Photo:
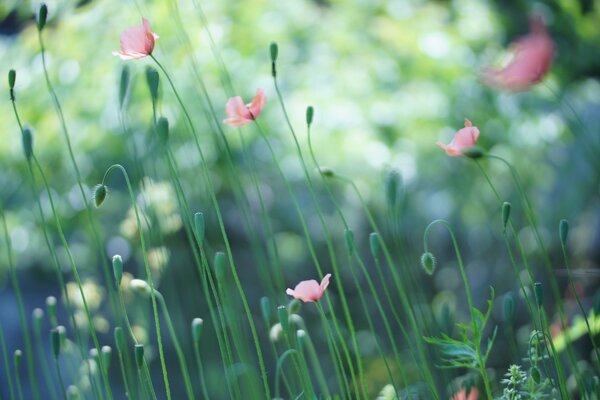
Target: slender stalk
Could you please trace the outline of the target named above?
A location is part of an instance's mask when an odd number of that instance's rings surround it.
[[[9,358],[7,352],[3,327],[0,321],[0,344],[3,355],[6,374],[6,378],[8,383],[9,391],[11,400],[15,400],[15,396],[14,391],[10,367],[9,362]]]
[[[203,364],[201,360],[199,345],[195,341],[194,346],[194,350],[196,362],[198,366],[198,373],[200,381],[201,389],[205,400],[209,400],[210,398],[208,391]]]

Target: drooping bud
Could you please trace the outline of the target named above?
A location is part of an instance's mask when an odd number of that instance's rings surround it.
[[[479,148],[475,146],[471,147],[469,147],[461,151],[463,156],[473,159],[476,159],[480,158],[484,156],[484,152]]]
[[[503,318],[504,322],[510,325],[514,324],[515,314],[515,303],[514,296],[510,293],[505,296],[503,303]]]
[[[562,219],[559,224],[559,235],[561,242],[562,246],[566,246],[567,236],[568,238],[569,225],[568,221],[566,219]]]
[[[132,279],[130,282],[130,288],[134,291],[141,294],[146,296],[150,296],[151,294],[151,288],[148,283],[144,280],[138,279]]]
[[[135,344],[134,351],[135,358],[138,369],[141,370],[144,364],[144,346],[141,344]]]
[[[114,332],[114,338],[116,347],[118,352],[122,354],[126,347],[126,341],[124,332],[122,327],[115,327]]]
[[[111,362],[112,356],[112,348],[109,346],[104,346],[101,348],[102,358],[102,362],[105,369],[108,370]]]
[[[51,345],[53,353],[55,359],[58,358],[59,354],[60,354],[61,342],[60,334],[59,330],[56,328],[51,330]]]
[[[278,306],[277,311],[278,318],[282,328],[284,332],[287,332],[289,327],[289,314],[288,309],[284,306]]]
[[[274,79],[276,76],[276,63],[278,56],[278,46],[276,42],[272,42],[270,45],[270,53],[272,64],[271,62],[272,68],[272,75]]]
[[[14,353],[14,361],[15,369],[18,369],[20,365],[22,358],[22,352],[20,349],[16,349]]]
[[[150,66],[147,66],[145,71],[147,84],[150,92],[153,103],[156,103],[158,99],[159,84],[159,80],[160,80],[158,71],[154,68]]]
[[[534,292],[538,307],[541,308],[543,304],[543,287],[541,282],[535,282],[534,285]]]
[[[349,255],[352,256],[354,252],[354,238],[353,231],[350,229],[345,229],[344,233],[346,249]]]
[[[194,216],[194,221],[196,232],[197,238],[198,236],[198,240],[202,245],[205,235],[205,223],[204,216],[202,212],[197,212]]]
[[[42,31],[45,26],[47,19],[48,9],[46,4],[42,3],[40,7],[38,15],[37,22],[38,31]]]
[[[313,121],[314,113],[314,109],[312,106],[308,106],[306,110],[306,122],[308,126],[312,126],[311,125]]]
[[[203,320],[200,318],[194,318],[192,322],[192,336],[195,344],[198,344],[200,340],[203,328]]]
[[[296,299],[292,299],[289,303],[287,309],[288,307],[289,314],[297,314],[301,306],[301,302],[300,301]]]
[[[121,256],[117,254],[113,256],[112,261],[113,271],[116,282],[117,287],[119,287],[123,276],[123,262]]]
[[[33,136],[30,128],[28,127],[24,127],[22,133],[22,145],[25,157],[29,161],[33,155]]]
[[[163,146],[167,144],[168,143],[169,133],[169,123],[167,118],[165,117],[160,117],[157,122],[156,128],[159,141]]]
[[[260,302],[261,310],[264,321],[268,324],[270,323],[271,317],[271,303],[269,298],[265,296],[266,297],[262,297]]]
[[[434,255],[432,253],[428,252],[424,252],[421,257],[420,261],[422,266],[424,270],[428,275],[432,275],[435,271],[436,267],[436,259]]]
[[[509,202],[504,202],[502,206],[502,218],[503,228],[506,229],[508,223],[510,218],[511,210],[511,203]]]
[[[106,197],[108,192],[107,187],[103,184],[99,184],[94,187],[93,192],[93,197],[96,207],[100,207],[100,206],[104,201]]]
[[[374,258],[378,258],[380,253],[381,246],[379,234],[375,232],[373,232],[369,235],[369,239],[370,249],[372,254]]]
[[[130,77],[130,71],[129,67],[126,63],[122,68],[121,72],[119,84],[119,102],[121,110],[124,106],[126,97],[128,92]]]
[[[224,283],[227,273],[227,262],[225,254],[222,252],[215,253],[214,262],[215,273],[217,280],[220,284]]]
[[[319,166],[319,173],[324,177],[330,178],[335,176],[335,172],[330,168],[321,166],[320,168]]]

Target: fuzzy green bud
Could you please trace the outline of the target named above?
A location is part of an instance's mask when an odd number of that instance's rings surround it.
[[[566,246],[567,236],[568,238],[569,225],[568,221],[566,219],[562,219],[559,224],[559,235],[561,242],[562,246]]]
[[[200,318],[194,318],[192,321],[192,326],[191,324],[192,330],[192,335],[194,342],[194,344],[198,344],[200,340],[203,328],[203,320]]]
[[[168,119],[164,117],[160,117],[157,122],[157,126],[156,126],[158,138],[160,142],[163,146],[167,144],[168,143],[169,133],[169,124]]]
[[[111,362],[112,356],[112,348],[109,346],[104,346],[101,348],[101,352],[102,362],[105,369],[108,370]]]
[[[276,75],[276,63],[278,56],[278,46],[276,42],[272,42],[270,45],[271,67],[272,65],[272,75],[275,79]]]
[[[400,174],[395,170],[391,170],[386,174],[385,181],[385,189],[386,197],[388,204],[389,208],[393,208],[397,205],[397,201],[399,185],[401,178]]]
[[[123,272],[123,263],[122,259],[120,255],[114,255],[112,259],[112,263],[113,271],[116,282],[117,287],[119,287],[122,280]]]
[[[93,196],[94,202],[96,207],[100,207],[106,198],[108,191],[106,185],[102,184],[100,184],[95,186],[93,192]]]
[[[503,318],[504,322],[510,325],[514,324],[515,314],[515,302],[514,297],[513,295],[509,293],[509,294],[505,296],[503,303]]]
[[[278,318],[280,322],[282,328],[284,332],[287,332],[289,327],[289,314],[288,309],[284,306],[278,306],[277,311]]]
[[[31,129],[28,127],[24,127],[22,133],[22,145],[24,154],[27,160],[29,161],[33,155],[33,137]]]
[[[542,283],[538,282],[537,282],[535,283],[534,284],[534,292],[538,307],[541,308],[543,304],[543,287]]]
[[[313,106],[308,106],[306,110],[306,122],[308,126],[312,126],[311,125],[313,121],[314,114],[314,110]]]
[[[199,242],[202,244],[205,236],[205,223],[204,216],[202,212],[197,212],[194,216],[194,221],[196,233]]]
[[[474,159],[478,159],[484,156],[484,152],[479,148],[475,146],[462,150],[462,155],[469,158]]]
[[[319,172],[323,177],[330,178],[335,176],[335,175],[334,171],[330,168],[326,167],[319,167]]]
[[[126,345],[126,340],[124,332],[122,327],[115,327],[114,331],[114,335],[115,345],[119,353],[123,353],[125,349]]]
[[[19,368],[22,358],[22,352],[20,349],[16,349],[14,353],[14,361],[15,369]]]
[[[134,351],[135,358],[138,369],[141,370],[144,364],[144,346],[141,344],[135,344]]]
[[[39,10],[37,20],[37,25],[38,31],[42,31],[45,26],[47,19],[48,9],[46,4],[42,3]]]
[[[301,302],[300,301],[296,299],[292,299],[288,304],[288,308],[289,314],[297,314],[301,306]]]
[[[502,206],[502,218],[503,228],[506,229],[508,223],[510,218],[511,210],[511,203],[509,202],[504,202]]]
[[[262,315],[265,322],[269,323],[271,319],[271,303],[269,298],[265,296],[266,297],[262,297],[260,303]]]
[[[369,239],[370,249],[372,254],[374,258],[378,258],[380,253],[381,247],[380,238],[378,233],[374,232],[373,232],[369,235]]]
[[[59,357],[61,346],[61,339],[59,330],[57,328],[50,330],[51,340],[51,345],[53,354],[55,358],[55,359]]]
[[[8,74],[8,79],[9,87],[11,91],[13,90],[16,82],[16,71],[13,69],[11,69]]]
[[[225,254],[222,252],[215,253],[214,262],[215,274],[218,282],[224,284],[227,273],[227,262]]]
[[[159,84],[159,80],[160,80],[158,71],[154,68],[150,66],[147,66],[145,72],[147,84],[151,95],[152,103],[156,103],[158,99]]]
[[[420,261],[421,265],[424,270],[428,275],[432,275],[435,271],[436,267],[436,260],[435,256],[431,253],[430,252],[426,252],[422,254]]]
[[[353,255],[354,251],[354,238],[353,231],[350,229],[346,229],[344,232],[345,241],[346,249],[349,255]]]
[[[119,84],[119,102],[121,110],[124,106],[125,102],[128,91],[130,78],[130,71],[129,67],[126,63],[122,68],[121,72]]]

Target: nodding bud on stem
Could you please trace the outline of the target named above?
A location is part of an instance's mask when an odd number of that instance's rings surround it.
[[[428,275],[432,275],[435,271],[436,267],[436,260],[435,256],[431,253],[430,252],[426,252],[422,254],[420,261],[422,266],[424,270]]]
[[[296,314],[299,310],[301,306],[301,302],[300,301],[296,299],[292,299],[289,303],[287,309],[288,307],[289,314]]]
[[[314,113],[314,109],[312,106],[308,106],[306,112],[306,122],[308,126],[312,126],[311,125],[313,121]]]
[[[156,128],[159,141],[163,146],[167,144],[168,143],[169,133],[169,124],[168,119],[164,117],[160,117],[157,122]]]
[[[559,235],[561,242],[562,246],[566,246],[567,236],[568,238],[569,225],[568,221],[566,219],[562,219],[559,224]]]
[[[39,10],[37,21],[37,25],[38,31],[42,31],[46,23],[47,19],[48,9],[46,4],[42,3]]]
[[[504,299],[503,304],[503,318],[504,322],[510,325],[514,324],[515,312],[515,302],[513,294],[508,293]]]
[[[20,349],[16,349],[14,353],[14,359],[15,369],[19,367],[22,359],[22,352]]]
[[[484,156],[484,152],[479,148],[475,146],[462,150],[462,155],[472,159],[476,159],[480,158]]]
[[[194,216],[194,221],[196,233],[196,234],[201,245],[202,244],[204,239],[205,233],[205,223],[204,216],[202,212],[197,212]]]
[[[271,319],[271,306],[270,299],[266,296],[261,298],[261,303],[260,301],[262,315],[265,322],[269,323]]]
[[[508,223],[510,218],[511,210],[511,203],[509,202],[504,202],[502,206],[502,218],[503,228],[506,229]]]
[[[135,358],[138,369],[141,370],[143,366],[144,362],[144,346],[141,344],[135,344],[134,351]]]
[[[541,308],[543,304],[543,287],[541,282],[535,282],[534,285],[534,289],[535,297],[537,302],[538,308]]]
[[[330,178],[335,176],[335,174],[333,170],[327,167],[319,167],[319,173],[324,177]]]
[[[150,92],[153,103],[154,103],[158,100],[159,80],[159,74],[157,70],[151,66],[147,66],[145,71],[147,84]]]
[[[33,138],[31,130],[29,127],[24,127],[22,133],[22,143],[24,154],[27,160],[29,161],[33,155]]]
[[[151,288],[148,283],[144,280],[138,279],[132,279],[130,282],[130,288],[136,292],[137,292],[144,295],[149,296],[151,295]]]
[[[397,203],[398,189],[399,182],[401,178],[400,174],[395,170],[391,170],[386,174],[385,183],[385,187],[386,197],[388,202],[388,206],[391,208],[395,207]]]
[[[14,69],[10,69],[12,70],[9,70],[8,77],[9,89],[12,91],[14,88],[16,81],[16,72]]]
[[[123,353],[125,349],[126,345],[126,341],[124,332],[122,327],[116,327],[114,330],[114,335],[115,345],[119,353]]]
[[[225,254],[222,252],[217,252],[215,255],[214,259],[214,263],[215,273],[217,280],[219,283],[223,283],[225,281],[226,275],[226,266],[227,262]]]
[[[121,72],[119,86],[119,100],[120,108],[122,109],[124,105],[128,90],[130,78],[130,71],[129,66],[125,64],[122,69]]]
[[[59,330],[56,328],[51,330],[51,345],[53,354],[55,359],[58,358],[59,354],[60,354],[61,342],[60,334]]]
[[[276,63],[278,56],[278,46],[276,42],[272,42],[270,45],[270,53],[272,64],[272,75],[275,79],[276,75]]]
[[[192,331],[192,335],[194,342],[194,344],[198,344],[200,340],[203,328],[203,319],[199,318],[194,318],[192,321],[192,326],[191,324]]]
[[[112,261],[113,271],[116,282],[117,287],[119,287],[123,276],[123,263],[122,259],[120,255],[114,255],[112,259]]]
[[[101,205],[104,201],[107,195],[108,189],[107,191],[107,186],[103,184],[99,184],[94,187],[93,192],[93,196],[94,202],[96,207],[100,207]]]
[[[375,232],[373,232],[369,235],[369,239],[370,249],[372,254],[375,259],[379,256],[381,247],[380,241],[379,234]]]
[[[346,247],[346,249],[349,255],[353,255],[354,251],[354,238],[353,231],[350,229],[346,229],[344,232],[345,241]]]
[[[289,313],[288,309],[284,306],[278,306],[277,311],[278,318],[282,328],[284,332],[287,332],[289,327]]]

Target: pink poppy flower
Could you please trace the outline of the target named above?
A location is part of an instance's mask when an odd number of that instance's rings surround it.
[[[250,104],[245,104],[240,96],[231,97],[226,104],[226,114],[230,117],[222,121],[228,125],[237,127],[245,125],[258,118],[264,106],[266,98],[262,89],[258,89]]]
[[[141,59],[142,58],[152,54],[155,44],[155,40],[160,37],[151,31],[149,20],[142,18],[142,25],[131,27],[125,30],[121,35],[120,41],[121,51],[113,51],[113,55],[118,56],[123,60]]]
[[[437,143],[441,148],[445,150],[448,155],[454,157],[461,156],[464,150],[474,146],[478,139],[480,133],[478,128],[472,125],[471,121],[465,118],[465,127],[459,130],[455,135],[450,144],[446,145],[440,142]]]
[[[310,280],[302,281],[296,285],[296,286],[293,290],[288,288],[285,293],[295,298],[304,302],[313,302],[318,300],[322,297],[325,290],[328,287],[331,274],[327,274],[322,280],[320,284],[315,280]]]
[[[543,22],[540,18],[532,18],[530,25],[531,33],[521,38],[511,45],[513,56],[510,62],[502,69],[487,68],[482,71],[482,79],[488,85],[497,88],[512,91],[521,91],[529,88],[540,81],[550,68],[553,59],[554,51],[554,43],[549,35]]]
[[[463,388],[453,396],[451,400],[478,400],[478,396],[479,394],[477,389],[472,387],[467,397],[467,393],[466,388]]]

